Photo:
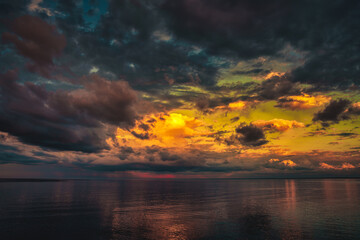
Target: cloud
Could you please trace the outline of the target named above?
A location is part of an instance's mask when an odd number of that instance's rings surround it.
[[[298,37],[305,33],[307,36],[299,40],[299,46],[309,51],[308,59],[303,66],[296,69],[292,72],[295,81],[313,84],[319,87],[324,88],[331,86],[337,86],[345,89],[353,84],[359,85],[359,79],[358,77],[360,69],[357,67],[360,63],[359,46],[356,39],[359,39],[359,32],[355,30],[359,28],[360,18],[358,14],[360,7],[359,2],[351,1],[340,1],[329,3],[325,1],[320,1],[318,7],[307,9],[308,22],[310,27],[299,29]],[[317,17],[321,16],[321,21],[314,21],[315,16]],[[300,14],[304,14],[304,8],[299,9]],[[320,12],[319,8],[323,9]],[[335,36],[341,36],[340,38]]]
[[[282,168],[293,168],[297,166],[297,164],[291,160],[281,160],[274,158],[275,159],[270,159],[268,162],[268,163],[267,167]]]
[[[83,78],[84,88],[82,89],[72,91],[67,93],[68,100],[68,104],[74,108],[70,110],[81,111],[85,112],[90,116],[107,123],[118,125],[122,122],[132,123],[135,119],[136,113],[134,108],[134,104],[137,100],[137,93],[129,86],[128,82],[119,80],[117,81],[110,81],[97,75],[90,75],[92,76]],[[57,105],[61,101],[61,99],[55,99]],[[58,97],[63,97],[61,93]]]
[[[50,9],[39,6],[43,1],[44,0],[32,0],[30,4],[28,6],[28,10],[32,12],[43,12],[50,17],[51,16],[55,15],[54,14]]]
[[[306,126],[302,123],[294,120],[274,119],[271,120],[257,120],[252,122],[252,125],[256,126],[265,130],[279,131],[282,132],[292,128],[302,128]]]
[[[284,72],[280,73],[282,72],[271,72],[269,73],[265,76],[266,81],[267,80],[271,79],[275,77],[280,77],[280,78],[286,74]]]
[[[227,108],[231,110],[242,110],[246,108],[249,104],[249,103],[239,100],[241,101],[232,102],[227,105]]]
[[[197,49],[195,45],[184,42],[177,43],[177,39],[168,37],[173,34],[165,26],[165,16],[160,12],[159,1],[145,2],[139,0],[137,5],[134,1],[109,1],[108,6],[99,13],[99,20],[90,27],[85,22],[89,19],[84,19],[82,5],[71,1],[60,1],[56,8],[67,17],[56,16],[57,24],[69,40],[66,50],[67,60],[72,62],[65,62],[85,74],[93,65],[100,69],[98,73],[108,77],[123,78],[125,75],[131,86],[139,90],[143,89],[154,88],[154,85],[161,86],[166,86],[178,83],[186,83],[199,84],[207,86],[212,85],[216,82],[218,69],[221,64],[211,58],[208,54]],[[169,36],[163,35],[169,31]],[[89,66],[85,71],[84,65]]]
[[[236,100],[233,98],[225,98],[227,97],[219,98],[215,98],[213,99],[205,97],[199,97],[195,102],[195,107],[205,113],[212,113],[218,110],[233,111],[238,111],[243,110],[256,103],[256,101],[252,101],[252,102],[248,101]]]
[[[339,86],[346,87],[352,84],[359,84],[359,70],[358,66],[360,62],[359,47],[356,40],[360,37],[358,31],[360,19],[358,12],[360,8],[360,3],[353,1],[336,1],[329,4],[328,1],[318,1],[316,5],[310,2],[277,0],[273,1],[259,1],[255,2],[247,0],[238,1],[228,0],[216,0],[209,2],[201,0],[183,0],[175,1],[167,0],[162,7],[169,16],[168,28],[173,30],[176,36],[202,46],[210,53],[216,55],[236,57],[246,59],[251,59],[261,56],[275,56],[287,43],[295,48],[308,52],[306,62],[300,67],[291,72],[294,82],[310,83],[325,88],[329,86]]]
[[[216,103],[220,106],[218,106],[211,108],[208,105],[204,110],[203,108],[203,112],[208,113],[212,113],[219,110],[222,111],[239,111],[247,109],[249,106],[253,105],[258,102],[257,101],[253,101],[253,102],[239,100],[237,101],[231,102],[226,105],[221,105],[219,104],[224,104],[219,101]]]
[[[349,163],[344,162],[341,166],[337,166],[331,165],[323,162],[319,164],[320,166],[320,168],[325,169],[341,170],[345,170],[357,168],[355,166]]]
[[[0,91],[2,100],[0,106],[0,130],[8,133],[17,137],[24,142],[35,145],[63,150],[77,150],[87,152],[97,151],[105,147],[105,134],[103,123],[116,124],[125,122],[131,124],[134,120],[136,114],[133,106],[136,101],[136,94],[125,82],[117,81],[112,82],[97,76],[92,76],[88,78],[84,89],[64,91],[48,91],[42,86],[37,85],[31,82],[26,82],[23,84],[17,83],[18,75],[16,71],[10,69],[7,73],[0,75]]]
[[[236,135],[231,137],[228,141],[230,141],[227,143],[230,143],[235,140],[239,141],[242,144],[246,146],[260,146],[269,142],[265,139],[265,135],[262,129],[254,125],[250,124],[251,125],[241,125],[235,130],[236,134]]]
[[[328,103],[331,99],[331,97],[320,95],[313,96],[303,93],[302,95],[294,96],[287,96],[281,97],[279,98],[276,106],[278,107],[287,108],[292,110],[307,109],[323,106],[323,105]]]
[[[349,107],[351,103],[349,100],[345,99],[340,99],[336,100],[332,100],[325,108],[325,109],[315,114],[313,120],[316,121],[324,121],[322,122],[330,121],[337,122],[344,119],[348,119],[349,117],[346,113],[347,108]]]
[[[272,2],[262,1],[256,4],[250,1],[230,1],[232,0],[207,2],[200,0],[186,0],[174,1],[168,0],[161,6],[165,14],[169,15],[168,27],[179,37],[202,45],[212,54],[234,55],[243,58],[253,58],[262,55],[269,55],[274,53],[281,48],[283,43],[273,35],[274,28],[271,24],[277,25],[281,19],[287,15],[286,8],[282,7],[287,5],[285,1],[280,1]],[[278,19],[272,17],[278,15]]]
[[[202,111],[206,111],[210,106],[210,103],[209,99],[205,98],[199,98],[195,103],[196,108]]]
[[[27,165],[31,165],[43,163],[47,163],[39,159],[37,159],[19,154],[18,153],[3,151],[1,151],[0,154],[0,164],[14,164],[14,163],[18,164]],[[4,150],[3,148],[2,150]],[[53,161],[52,163],[54,163]]]
[[[4,32],[2,35],[2,40],[6,43],[12,43],[15,47],[18,53],[32,61],[27,66],[30,71],[40,73],[42,76],[49,77],[51,72],[55,67],[53,59],[61,55],[66,45],[66,40],[65,36],[59,33],[54,25],[49,24],[36,16],[25,15],[17,18],[11,23],[10,28],[11,32]]]
[[[283,75],[285,76],[274,76],[271,78],[262,82],[259,89],[255,90],[261,98],[268,99],[276,99],[285,95],[293,94],[297,94],[299,91],[296,84],[289,80],[287,76]]]
[[[83,65],[99,67],[101,72],[120,78],[125,74],[130,80],[131,85],[141,88],[155,84],[168,84],[168,79],[172,83],[181,83],[201,80],[200,84],[209,86],[215,84],[220,68],[227,68],[235,61],[242,59],[250,60],[259,57],[277,58],[282,50],[289,46],[306,54],[306,61],[298,60],[300,67],[293,71],[291,65],[290,70],[292,77],[291,81],[314,84],[323,88],[330,86],[356,84],[360,83],[358,79],[360,57],[358,53],[359,47],[357,43],[359,23],[359,3],[352,1],[336,1],[329,3],[324,0],[318,1],[315,5],[309,1],[262,0],[255,2],[248,0],[237,1],[229,0],[214,0],[209,3],[203,0],[182,0],[176,1],[166,0],[149,2],[139,1],[110,1],[106,8],[99,11],[97,20],[89,24],[89,19],[83,16],[83,6],[75,1],[61,1],[50,9],[54,12],[61,11],[62,15],[52,17],[69,40],[66,55],[68,64],[82,70]],[[3,13],[12,12],[13,17],[22,14],[25,9],[18,1],[2,4]],[[41,11],[41,0],[34,0],[25,4],[29,8]],[[281,65],[277,70],[272,67],[263,70],[279,74],[289,69]],[[255,72],[243,72],[244,74],[260,72],[262,68],[254,66]],[[298,58],[297,53],[293,52],[289,58]]]
[[[348,112],[351,114],[353,114],[360,115],[360,102],[358,102],[351,104],[352,105],[348,108]]]
[[[191,142],[193,137],[199,137],[211,134],[210,132],[202,128],[203,122],[193,117],[191,117],[178,113],[171,113],[167,114],[161,113],[159,114],[153,114],[145,115],[143,118],[136,121],[135,125],[128,130],[122,129],[117,129],[116,137],[118,142],[124,141],[133,146],[141,147],[142,146],[156,145],[166,147],[164,146],[184,147]],[[143,123],[147,123],[145,128]]]
[[[181,157],[178,155],[169,153],[168,151],[162,151],[158,153],[160,154],[159,155],[162,161],[174,161],[183,160],[182,157]]]
[[[137,138],[142,139],[142,140],[149,139],[150,137],[148,132],[142,133],[138,133],[134,131],[131,131],[131,134]]]
[[[24,156],[35,156],[34,160],[45,159],[48,152],[67,162],[78,161],[111,171],[131,169],[148,171],[202,171],[210,168],[215,171],[230,171],[234,168],[259,170],[268,159],[278,159],[268,171],[285,168],[299,169],[304,166],[318,170],[319,163],[338,158],[355,166],[358,150],[346,151],[355,145],[358,132],[356,115],[360,114],[360,103],[336,104],[327,96],[347,96],[356,100],[356,87],[359,83],[359,4],[355,1],[294,1],[206,0],[102,1],[91,1],[85,5],[75,1],[58,1],[54,4],[38,0],[0,2],[0,11],[5,21],[15,20],[6,27],[0,26],[4,44],[0,46],[1,73],[18,65],[19,71],[9,71],[0,77],[0,129],[22,142],[21,149],[35,149],[33,155],[24,151]],[[275,134],[277,139],[271,138],[272,144],[267,144],[266,133],[306,127],[300,121],[307,121],[315,111],[314,120],[324,125],[354,117],[353,121],[348,121],[328,134],[324,128],[317,132],[317,126],[308,127],[312,136],[299,129],[291,134]],[[6,135],[0,135],[3,152],[15,151],[19,144],[10,145]],[[68,68],[74,79],[70,84],[59,80],[67,77],[63,69]],[[317,154],[297,152],[293,153],[291,149],[318,149]],[[278,107],[299,111],[292,112],[273,107],[276,100]],[[92,73],[100,74],[82,78],[74,77]],[[22,68],[25,60],[31,73]],[[352,88],[345,92],[339,91],[352,84]],[[142,104],[141,96],[152,103]],[[243,120],[251,124],[238,126]],[[30,11],[33,16],[20,16]],[[330,149],[325,155],[323,149]],[[311,90],[302,93],[304,88]],[[193,109],[194,104],[200,111]]]

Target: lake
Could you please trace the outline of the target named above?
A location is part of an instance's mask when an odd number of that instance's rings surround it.
[[[360,179],[207,179],[185,180],[166,179],[162,180],[100,180],[28,181],[0,181],[0,239],[8,240],[13,239],[128,239],[280,239],[286,240],[303,239],[360,239]]]

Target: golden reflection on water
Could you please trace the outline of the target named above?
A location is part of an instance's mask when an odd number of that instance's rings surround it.
[[[179,240],[190,239],[192,231],[191,227],[195,223],[190,219],[186,219],[186,216],[183,216],[177,212],[164,206],[165,210],[158,209],[154,211],[142,211],[141,209],[129,211],[125,211],[117,209],[114,209],[113,213],[112,228],[113,239],[120,239],[126,236],[129,239],[164,239]]]
[[[285,180],[285,184],[286,200],[286,205],[287,209],[292,209],[292,210],[296,208],[296,187],[295,180],[293,179],[289,180]]]
[[[250,234],[261,234],[258,236],[271,236],[275,234],[280,239],[303,239],[304,236],[299,225],[296,221],[289,221],[286,216],[290,212],[294,212],[296,208],[296,182],[293,180],[285,180],[280,188],[285,192],[281,198],[277,197],[277,201],[282,201],[285,208],[282,213],[287,213],[283,216],[283,221],[287,223],[287,228],[276,230],[272,221],[272,213],[261,203],[248,199],[244,201],[244,196],[234,194],[236,198],[231,198],[227,199],[220,196],[216,199],[209,198],[208,201],[200,201],[196,203],[191,201],[177,200],[167,202],[161,201],[161,204],[149,204],[146,196],[142,195],[138,192],[134,198],[137,206],[119,207],[115,207],[112,212],[112,239],[167,239],[174,240],[197,239],[212,236],[214,229],[210,226],[226,224],[230,225],[235,223],[240,235],[248,236]],[[249,194],[255,195],[257,194],[255,189],[250,189]],[[104,205],[107,210],[102,213],[108,213],[108,205]],[[296,219],[292,213],[292,220]],[[233,222],[228,222],[231,218]],[[230,192],[234,189],[228,189]]]

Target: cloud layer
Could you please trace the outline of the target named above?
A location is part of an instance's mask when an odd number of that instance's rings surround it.
[[[164,0],[82,1],[14,0],[0,3],[1,24],[0,67],[0,161],[4,166],[21,165],[58,169],[73,169],[67,171],[105,176],[121,173],[153,172],[217,177],[235,177],[286,174],[313,176],[331,174],[355,175],[359,172],[360,100],[359,88],[360,58],[359,50],[360,6],[358,1],[341,1],[229,0]]]

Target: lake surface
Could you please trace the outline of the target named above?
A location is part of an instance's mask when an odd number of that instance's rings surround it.
[[[132,180],[110,181],[78,181],[38,182],[0,182],[0,239],[8,240],[15,239],[129,239],[275,239],[360,239],[360,179],[280,179],[264,179],[246,180],[231,179],[227,180]]]

